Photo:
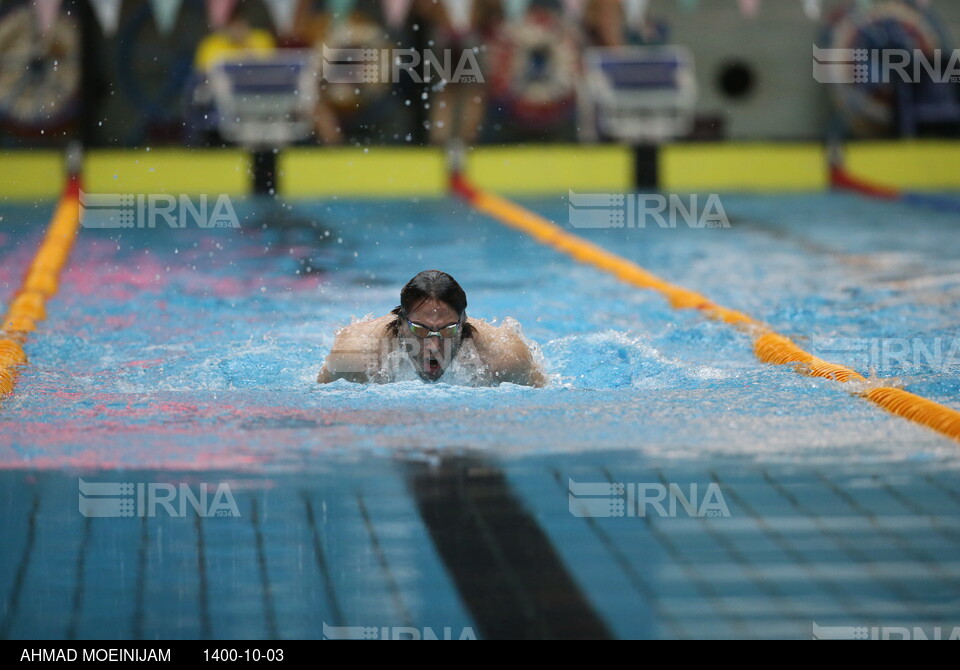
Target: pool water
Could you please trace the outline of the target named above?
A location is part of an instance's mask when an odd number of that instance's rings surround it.
[[[725,326],[670,307],[660,296],[631,287],[538,244],[452,200],[298,203],[286,208],[251,202],[236,203],[241,229],[82,230],[47,322],[27,346],[32,365],[22,374],[15,397],[5,403],[3,464],[9,467],[104,464],[195,468],[198,464],[283,466],[334,450],[475,447],[507,455],[620,447],[676,457],[718,453],[791,460],[825,457],[885,459],[942,458],[952,463],[955,444],[851,396],[835,381],[805,378],[755,361],[748,338]],[[947,240],[956,234],[951,216],[835,195],[723,198],[731,228],[636,228],[579,231],[667,279],[762,320],[824,358],[870,373],[862,364],[874,338],[899,338],[908,349],[870,360],[879,376],[900,378],[907,389],[958,408],[960,350],[953,350],[960,302],[960,260]],[[414,274],[429,267],[447,270],[466,288],[469,316],[497,322],[512,316],[542,352],[549,388],[430,386],[417,382],[365,387],[342,381],[326,387],[313,383],[338,327],[355,319],[385,314],[398,303],[399,288]],[[36,245],[47,208],[9,209],[4,222],[4,281],[9,295]],[[527,203],[554,221],[565,222],[566,202],[560,198]],[[939,342],[940,358],[923,355]]]
[[[16,522],[5,527],[1,581],[8,597],[0,630],[5,636],[85,637],[105,628],[120,637],[320,637],[323,625],[475,628],[481,638],[540,633],[559,623],[500,621],[470,595],[470,571],[444,552],[450,524],[426,514],[440,494],[416,488],[423,472],[502,472],[491,494],[535,520],[571,606],[564,635],[601,629],[613,637],[810,637],[812,624],[881,618],[879,625],[960,621],[960,568],[942,552],[956,549],[960,512],[958,444],[851,395],[844,385],[757,362],[747,336],[559,254],[451,199],[290,202],[235,200],[241,228],[81,230],[48,317],[25,347],[31,361],[0,413],[0,504]],[[622,228],[574,231],[671,281],[761,320],[816,354],[960,410],[960,261],[952,213],[827,193],[787,195],[720,195],[730,228]],[[405,281],[431,267],[451,273],[467,291],[469,316],[499,323],[512,317],[539,351],[550,382],[546,389],[409,381],[380,385],[314,382],[338,326],[392,310]],[[237,531],[220,519],[89,520],[72,503],[77,477],[107,481],[232,481],[245,522]],[[724,490],[730,518],[581,519],[568,506],[568,480],[625,482],[716,482]],[[0,298],[12,295],[38,244],[53,203],[4,206],[0,230]],[[519,201],[562,226],[568,221],[567,200],[561,196]],[[193,566],[183,591],[192,604],[145,606],[182,578],[175,565]],[[93,554],[131,566],[125,577],[88,576]],[[309,572],[319,539],[329,543],[326,573]],[[68,564],[60,586],[30,582]],[[194,570],[200,537],[208,551],[206,572]],[[233,611],[212,595],[216,590],[228,602],[244,602],[256,612]],[[61,619],[39,617],[40,606],[65,609]],[[229,550],[234,542],[249,542],[249,555]],[[210,577],[213,559],[230,570]],[[476,567],[476,580],[494,578]]]

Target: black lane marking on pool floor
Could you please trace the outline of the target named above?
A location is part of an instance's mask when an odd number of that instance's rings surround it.
[[[251,501],[251,522],[255,539],[258,569],[260,577],[266,627],[268,638],[274,640],[280,639],[273,600],[273,590],[270,581],[266,558],[266,553],[259,513],[259,508],[255,497]]]
[[[381,543],[372,522],[365,501],[359,493],[356,497],[359,511],[370,540],[373,551],[388,589],[395,608],[402,620],[405,627],[413,627],[413,619],[405,603],[399,586],[387,559]]]
[[[334,579],[331,573],[323,543],[312,503],[308,494],[304,491],[300,493],[304,504],[306,516],[310,530],[315,559],[323,581],[324,587],[334,626],[346,626],[345,619],[334,586]]]
[[[612,635],[567,570],[546,534],[513,492],[501,470],[493,463],[479,456],[442,457],[438,465],[419,462],[406,464],[408,484],[421,516],[440,556],[480,631],[480,637],[487,639],[610,639]]]
[[[40,504],[40,497],[39,492],[34,495],[29,513],[27,535],[22,556],[17,568],[12,586],[8,596],[5,611],[5,616],[0,623],[0,639],[8,639],[10,630],[16,618],[26,573],[29,566],[36,539],[37,515]]]
[[[82,539],[75,566],[75,584],[69,621],[65,636],[66,640],[76,640],[77,629],[81,620],[84,598],[85,576],[86,559],[89,549],[92,521],[92,517],[85,516],[83,522]]]
[[[132,625],[132,639],[141,640],[143,636],[146,606],[146,593],[148,570],[149,536],[149,530],[146,516],[141,516],[139,526],[139,541],[137,555],[137,570],[135,586],[135,592],[134,609]]]
[[[207,571],[206,542],[203,530],[202,515],[195,515],[195,526],[197,545],[197,565],[199,581],[198,587],[199,591],[200,623],[200,639],[213,639],[209,603],[209,589]]]

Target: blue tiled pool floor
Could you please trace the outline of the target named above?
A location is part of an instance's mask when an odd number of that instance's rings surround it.
[[[862,627],[948,637],[960,619],[960,475],[929,466],[810,467],[735,463],[646,462],[628,451],[586,455],[531,457],[501,462],[473,453],[417,459],[368,456],[354,461],[333,460],[312,475],[244,476],[214,471],[198,474],[140,471],[82,473],[13,471],[0,475],[5,520],[0,575],[3,637],[66,639],[268,639],[415,636],[429,637],[812,638],[816,627],[850,630]],[[172,510],[130,494],[136,516],[85,517],[78,480],[89,482],[169,483],[197,490],[227,485],[237,516],[204,516],[189,504],[183,517],[176,497]],[[624,488],[586,494],[574,485],[620,483]]]

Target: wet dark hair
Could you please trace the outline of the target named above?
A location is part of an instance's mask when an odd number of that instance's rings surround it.
[[[398,317],[393,324],[394,332],[399,334],[399,319],[402,312],[408,313],[413,310],[424,301],[430,299],[436,299],[450,306],[462,320],[466,317],[467,298],[465,292],[456,280],[448,274],[438,270],[427,270],[419,273],[410,280],[402,289],[400,295],[400,304],[391,311]],[[463,337],[471,337],[472,329],[469,324],[464,323],[463,330]]]

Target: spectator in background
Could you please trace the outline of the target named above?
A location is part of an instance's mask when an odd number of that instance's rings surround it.
[[[652,18],[648,11],[631,25],[626,16],[624,3],[619,0],[587,0],[583,16],[583,27],[587,42],[591,46],[603,47],[657,45],[667,43],[668,31],[665,24]]]
[[[320,49],[325,35],[329,32],[331,25],[331,16],[323,10],[324,2],[316,2],[312,0],[298,0],[292,33],[278,36],[278,43],[281,48],[310,49]],[[321,84],[318,98],[314,111],[314,130],[317,140],[324,144],[341,144],[344,140],[341,123],[336,112],[325,95],[325,87]]]
[[[414,0],[414,14],[423,22],[433,43],[430,47],[439,57],[449,48],[454,65],[458,62],[464,49],[476,49],[477,60],[483,73],[483,52],[480,48],[490,41],[503,20],[502,0],[474,0],[471,15],[462,26],[450,16],[445,4],[435,0]],[[429,140],[431,144],[444,145],[455,139],[467,145],[475,143],[483,123],[486,109],[486,85],[480,81],[472,83],[460,82],[431,82]]]
[[[243,53],[266,55],[274,52],[274,39],[268,31],[251,27],[244,5],[237,4],[226,25],[204,37],[197,46],[194,57],[194,70],[186,84],[185,140],[188,145],[199,144],[215,145],[223,143],[217,127],[217,118],[212,91],[208,79],[208,73],[215,64],[223,59]]]
[[[206,72],[218,61],[243,53],[250,53],[258,55],[268,55],[274,51],[275,43],[271,33],[265,30],[251,27],[244,6],[239,4],[234,10],[225,26],[202,39],[197,48],[195,59],[195,69],[201,72]]]

